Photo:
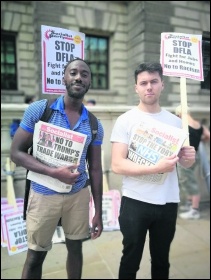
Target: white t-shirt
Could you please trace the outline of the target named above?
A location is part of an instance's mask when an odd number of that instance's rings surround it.
[[[162,205],[168,203],[172,202],[176,203],[180,202],[178,180],[176,166],[173,171],[168,173],[167,177],[163,184],[158,184],[139,181],[132,178],[128,176],[123,176],[122,195],[130,198],[149,203]],[[178,128],[182,128],[182,122],[180,118],[166,110],[162,109],[161,112],[153,114],[143,112],[136,107],[119,116],[116,121],[113,128],[110,139],[111,142],[117,142],[122,143],[129,144],[133,129],[135,127],[141,122],[153,122],[153,119],[167,124]]]

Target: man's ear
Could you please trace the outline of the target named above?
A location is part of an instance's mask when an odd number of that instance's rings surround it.
[[[62,80],[62,84],[65,85],[65,81],[63,76]]]
[[[89,86],[90,87],[88,88],[89,90],[92,84],[92,80],[91,79]]]
[[[137,84],[135,84],[134,87],[136,93],[138,93],[137,86]]]

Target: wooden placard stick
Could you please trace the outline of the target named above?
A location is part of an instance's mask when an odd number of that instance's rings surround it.
[[[107,178],[105,172],[106,174],[105,170],[104,161],[104,152],[103,149],[101,153],[102,155],[102,163],[103,177],[103,192],[108,192],[109,190],[109,188]]]
[[[186,80],[186,78],[182,77],[181,77],[180,80],[180,91],[181,103],[181,107],[182,125],[183,129],[189,134],[188,123],[187,100]],[[190,144],[189,139],[189,135],[182,146],[189,146]]]
[[[5,165],[6,170],[7,186],[7,194],[8,204],[12,205],[16,210],[17,208],[16,199],[14,189],[13,179],[14,167],[15,167],[13,162],[12,164],[11,161],[9,157],[7,157],[6,160],[6,167]]]

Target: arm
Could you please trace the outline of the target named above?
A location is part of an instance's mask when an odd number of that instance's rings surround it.
[[[32,146],[33,140],[33,134],[26,131],[19,127],[14,137],[12,142],[10,154],[11,156],[11,160],[18,165],[19,165],[29,170],[42,174],[55,178],[65,183],[69,184],[73,184],[79,175],[79,172],[73,173],[70,171],[78,167],[76,166],[65,166],[56,168],[54,167],[50,167],[42,163],[37,160],[32,155],[28,154],[28,149]]]
[[[90,145],[89,150],[88,156],[89,174],[91,186],[91,190],[95,206],[95,214],[92,220],[92,239],[95,239],[101,235],[103,229],[102,216],[102,195],[103,191],[102,174],[101,153],[101,146],[99,145]]]
[[[202,125],[203,129],[203,133],[201,139],[202,141],[206,142],[210,141],[210,131],[206,126]]]
[[[129,176],[147,175],[150,174],[164,173],[173,171],[174,168],[176,164],[179,159],[177,156],[173,155],[169,157],[164,158],[154,165],[149,166],[141,165],[138,164],[131,161],[127,159],[128,149],[128,145],[123,143],[112,142],[112,151],[111,166],[114,173]]]

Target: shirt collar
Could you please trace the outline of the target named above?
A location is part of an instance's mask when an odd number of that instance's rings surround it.
[[[57,98],[50,107],[51,109],[59,111],[60,113],[65,115],[64,104],[64,96],[60,96],[62,97]],[[82,104],[82,109],[81,120],[85,120],[88,119],[88,111],[86,107],[85,107],[83,103]]]

